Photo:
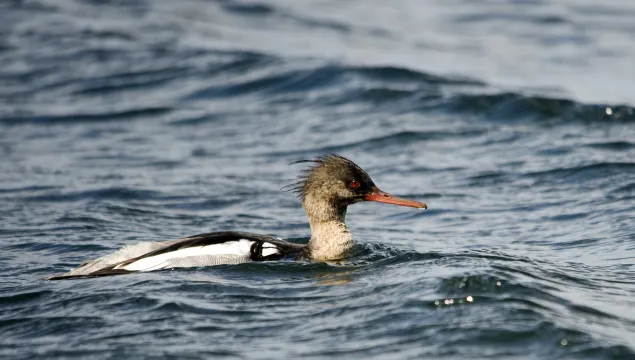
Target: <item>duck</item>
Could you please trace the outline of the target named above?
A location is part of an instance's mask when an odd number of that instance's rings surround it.
[[[301,160],[293,163],[312,163],[301,174],[295,182],[285,188],[296,193],[308,218],[311,235],[310,239],[305,245],[291,242],[272,236],[240,231],[224,231],[205,233],[178,239],[155,242],[146,241],[124,247],[115,252],[94,260],[85,262],[67,273],[51,276],[47,280],[58,280],[117,275],[180,268],[202,267],[256,262],[285,260],[323,262],[340,261],[346,259],[355,243],[345,221],[348,206],[361,202],[376,202],[420,209],[428,209],[425,203],[398,197],[383,191],[377,187],[366,171],[352,161],[338,154],[328,154],[308,160]]]

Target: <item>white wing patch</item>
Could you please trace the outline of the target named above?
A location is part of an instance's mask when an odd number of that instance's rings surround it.
[[[240,240],[211,245],[186,248],[162,254],[141,259],[132,263],[122,266],[118,266],[113,269],[122,269],[130,271],[149,271],[162,269],[168,267],[172,267],[176,260],[181,259],[181,267],[187,267],[189,261],[192,266],[199,266],[197,259],[203,257],[208,258],[217,256],[224,258],[228,257],[237,258],[244,258],[244,261],[249,261],[251,247],[254,242],[250,240],[240,239]],[[263,257],[266,250],[268,254],[274,254],[279,251],[271,244],[263,243]]]
[[[264,242],[266,243],[263,243],[262,254],[263,257],[270,256],[270,255],[279,254],[280,252],[278,248],[274,245],[269,243]]]

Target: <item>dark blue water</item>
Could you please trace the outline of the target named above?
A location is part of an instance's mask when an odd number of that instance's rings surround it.
[[[635,359],[635,37],[635,5],[630,1],[433,1],[136,1],[4,1],[0,5],[0,358],[50,358],[139,359],[276,358],[477,359]],[[383,190],[428,203],[428,211],[365,203],[349,207],[348,223],[358,243],[352,258],[341,264],[273,262],[170,271],[74,281],[48,282],[40,279],[141,240],[165,240],[209,231],[245,230],[307,242],[310,230],[295,195],[278,190],[296,177],[303,166],[286,164],[329,152],[341,153],[364,167]]]

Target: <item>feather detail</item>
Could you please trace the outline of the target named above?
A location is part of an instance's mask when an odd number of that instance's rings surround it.
[[[124,263],[116,266],[112,269],[116,270],[121,269],[131,271],[149,271],[163,269],[167,267],[176,259],[182,259],[180,263],[184,266],[189,266],[187,261],[183,259],[188,259],[192,261],[193,266],[198,266],[196,258],[208,258],[216,256],[223,256],[236,257],[235,261],[242,258],[244,262],[249,261],[251,251],[251,247],[254,242],[246,239],[240,239],[240,240],[205,246],[190,247],[153,256],[145,257],[128,264]]]
[[[52,276],[48,280],[57,280],[100,276],[119,275],[133,272],[157,270],[170,268],[208,266],[226,264],[235,264],[253,261],[267,261],[276,260],[288,255],[299,257],[304,256],[305,246],[287,242],[274,237],[244,232],[225,231],[201,234],[175,240],[160,242],[145,242],[123,247],[118,251],[95,260],[84,263],[78,268],[64,274]]]

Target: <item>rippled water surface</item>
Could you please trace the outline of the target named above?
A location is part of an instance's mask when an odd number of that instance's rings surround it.
[[[49,358],[238,358],[635,359],[635,41],[635,6],[632,1],[403,0],[399,1],[87,1],[0,1],[0,357],[16,359]],[[249,230],[305,242],[310,238],[305,216],[294,195],[281,190],[303,167],[289,162],[331,152],[341,153],[364,167],[383,190],[428,203],[428,211],[365,203],[350,206],[347,221],[358,243],[350,259],[340,264],[276,262],[168,271],[72,281],[48,282],[41,279],[140,240],[161,240],[219,230]]]

